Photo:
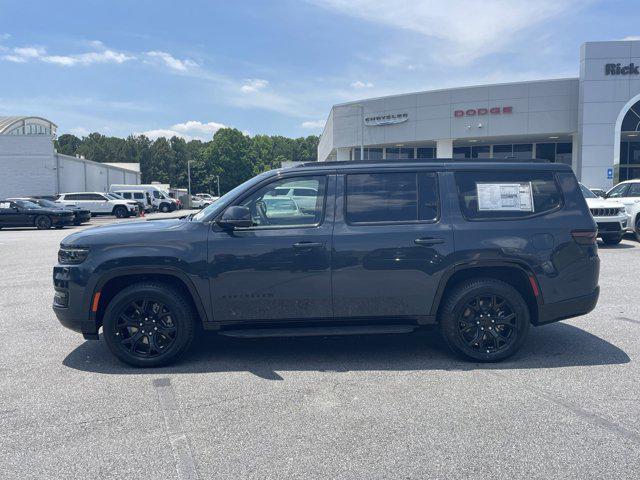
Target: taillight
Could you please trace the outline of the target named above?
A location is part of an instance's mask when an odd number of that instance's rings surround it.
[[[595,245],[597,240],[597,231],[572,231],[571,234],[575,242],[581,245]]]

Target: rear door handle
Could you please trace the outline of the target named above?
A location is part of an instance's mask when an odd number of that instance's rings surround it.
[[[421,246],[424,246],[440,244],[446,243],[444,239],[440,238],[422,237],[424,238],[419,238],[414,240],[414,243]]]
[[[318,242],[299,242],[292,245],[296,249],[305,249],[320,248],[324,246],[324,243]]]

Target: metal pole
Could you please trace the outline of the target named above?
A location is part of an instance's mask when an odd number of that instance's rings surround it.
[[[361,113],[361,135],[360,156],[360,160],[363,161],[364,159],[364,105],[360,105]]]
[[[190,201],[191,193],[191,182],[190,165],[190,161],[189,159],[187,163],[188,175],[188,191],[189,199]]]
[[[217,183],[217,189],[218,197],[222,196],[220,194],[220,188],[219,175],[216,175]]]

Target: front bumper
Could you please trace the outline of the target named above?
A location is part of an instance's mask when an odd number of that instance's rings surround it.
[[[85,339],[98,339],[98,326],[90,311],[90,295],[87,296],[85,290],[78,281],[82,278],[82,274],[76,266],[62,266],[58,265],[53,268],[53,278],[55,294],[52,307],[56,316],[61,324],[65,327],[76,332],[83,334]]]
[[[592,311],[596,306],[599,296],[600,289],[598,285],[591,294],[555,303],[540,305],[538,309],[538,320],[535,325],[542,325],[573,317],[584,315]]]
[[[594,217],[598,227],[598,235],[605,234],[609,234],[622,233],[627,230],[628,226],[628,218],[626,214],[616,216],[598,217]]]
[[[64,226],[73,225],[75,217],[75,215],[71,214],[73,215],[59,216],[52,216],[51,219],[53,225],[56,226]]]

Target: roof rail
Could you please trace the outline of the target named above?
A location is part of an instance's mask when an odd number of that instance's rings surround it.
[[[440,158],[418,159],[378,160],[368,160],[362,161],[358,160],[338,161],[327,161],[323,162],[319,161],[311,162],[307,162],[297,165],[292,168],[334,166],[342,166],[368,164],[387,164],[396,162],[399,163],[485,163],[551,163],[551,161],[546,159],[521,159],[511,156],[503,158],[484,158],[480,159],[458,158]]]

